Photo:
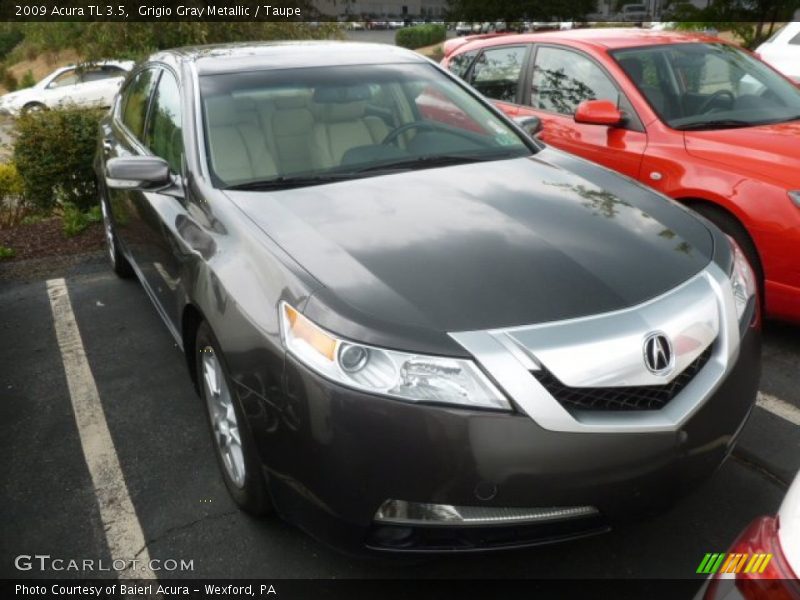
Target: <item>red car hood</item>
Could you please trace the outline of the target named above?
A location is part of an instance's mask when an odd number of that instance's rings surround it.
[[[783,184],[794,189],[800,188],[800,120],[792,122],[737,129],[710,131],[685,132],[685,145],[688,153],[696,157],[726,165],[757,178],[769,179]]]

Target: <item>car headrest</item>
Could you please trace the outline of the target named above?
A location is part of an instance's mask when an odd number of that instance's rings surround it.
[[[220,127],[234,125],[240,122],[240,108],[232,96],[217,96],[206,99],[205,104],[206,118],[210,127]]]
[[[643,66],[641,61],[637,58],[630,57],[621,59],[619,63],[622,68],[626,72],[633,82],[638,83],[642,82],[643,78]]]
[[[354,101],[356,102],[341,103],[321,104],[315,105],[315,113],[320,120],[330,123],[333,122],[341,122],[358,120],[365,116],[367,103],[364,101]]]
[[[285,94],[281,93],[273,96],[270,99],[275,107],[279,109],[287,109],[304,108],[308,106],[310,94],[306,92],[296,92],[298,93]]]
[[[368,85],[352,85],[348,86],[322,86],[315,89],[313,97],[313,102],[319,104],[341,104],[357,102],[367,102],[371,97],[371,93]]]

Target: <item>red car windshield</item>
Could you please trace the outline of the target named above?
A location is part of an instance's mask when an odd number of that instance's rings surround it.
[[[719,129],[752,126],[800,119],[800,90],[763,63],[745,52],[726,44],[702,43],[684,43],[680,44],[659,45],[612,51],[612,55],[664,122],[676,129]]]

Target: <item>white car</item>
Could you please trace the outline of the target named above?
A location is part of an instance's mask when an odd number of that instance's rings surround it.
[[[65,66],[54,71],[32,87],[13,92],[0,96],[0,113],[15,115],[30,111],[56,108],[60,106],[73,105],[84,107],[110,107],[115,96],[125,77],[135,64],[131,61],[104,61],[91,64]]]
[[[773,34],[767,41],[757,48],[756,53],[766,62],[796,82],[800,84],[800,22],[793,20]]]
[[[775,516],[762,516],[753,521],[740,535],[728,552],[706,554],[696,572],[712,575],[697,594],[694,600],[747,600],[753,598],[795,599],[800,597],[800,505],[800,472],[795,479]]]
[[[622,7],[620,15],[623,22],[643,22],[649,18],[647,7],[645,4],[627,4]]]

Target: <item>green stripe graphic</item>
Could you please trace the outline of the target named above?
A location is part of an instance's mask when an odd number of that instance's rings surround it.
[[[726,553],[707,553],[704,557],[697,569],[695,573],[702,574],[712,574],[717,572],[726,556]]]

